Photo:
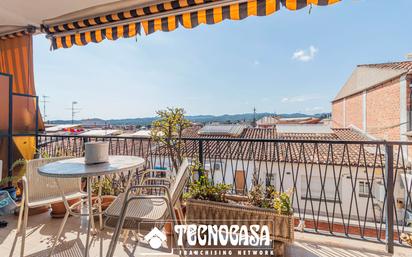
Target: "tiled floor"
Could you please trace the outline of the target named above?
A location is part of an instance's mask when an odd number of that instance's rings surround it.
[[[296,238],[295,243],[287,248],[287,256],[300,257],[365,257],[386,256],[384,245],[355,240],[343,239],[303,233],[295,233]],[[51,219],[48,213],[41,214],[29,217],[29,222],[28,235],[26,242],[25,256],[35,257],[47,256],[49,248],[62,219]],[[85,242],[86,220],[70,216],[62,237],[63,243],[59,243],[53,256],[72,257],[83,256]],[[20,252],[20,237],[16,242],[14,241],[17,221],[17,217],[13,216],[4,217],[9,223],[7,228],[0,229],[0,257],[9,256],[19,256]],[[126,244],[118,243],[115,254],[116,257],[131,256],[171,256],[164,252],[152,250],[147,244],[142,243],[136,244],[131,237],[127,240]],[[90,252],[90,257],[101,257],[106,256],[107,249],[111,239],[112,231],[104,228],[97,236],[93,237]],[[395,247],[395,256],[403,257],[406,256],[412,256],[412,248]],[[166,248],[160,248],[161,250],[166,251]]]

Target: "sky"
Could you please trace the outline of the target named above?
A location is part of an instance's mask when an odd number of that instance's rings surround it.
[[[362,64],[405,60],[405,54],[412,52],[412,34],[409,29],[412,0],[343,0],[336,5],[324,7],[313,7],[309,14],[309,7],[298,11],[290,11],[284,8],[268,17],[250,17],[240,21],[227,21],[213,25],[202,25],[190,30],[181,27],[172,32],[157,32],[148,36],[112,41],[107,40],[97,44],[91,43],[86,46],[50,51],[50,44],[43,34],[34,38],[34,64],[37,95],[49,95],[46,112],[48,120],[71,119],[71,101],[77,101],[80,109],[75,118],[100,118],[105,119],[147,117],[154,116],[156,111],[168,107],[183,107],[189,115],[211,114],[215,115],[249,113],[256,107],[257,112],[291,113],[295,112],[308,113],[330,112],[331,101],[357,65]]]

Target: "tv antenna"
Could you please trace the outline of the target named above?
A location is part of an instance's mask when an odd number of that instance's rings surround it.
[[[71,108],[67,108],[71,110],[72,120],[72,122],[70,123],[74,124],[74,119],[76,114],[80,112],[81,108],[77,108],[74,106],[78,104],[78,102],[76,101],[72,101],[71,106]]]

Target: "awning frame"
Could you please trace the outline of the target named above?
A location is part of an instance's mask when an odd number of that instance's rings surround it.
[[[7,32],[0,34],[0,40],[10,39],[16,37],[22,36],[28,34],[33,34],[40,28],[38,28],[34,26],[30,25],[28,26],[23,28],[19,30],[12,32],[13,33]]]

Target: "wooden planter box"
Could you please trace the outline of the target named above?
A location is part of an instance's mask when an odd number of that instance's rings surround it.
[[[213,225],[244,225],[248,226],[253,225],[267,225],[269,229],[271,239],[273,240],[273,247],[275,256],[284,256],[284,248],[285,243],[292,243],[294,239],[294,220],[293,215],[281,215],[276,213],[275,210],[241,205],[240,204],[215,202],[210,201],[189,199],[186,204],[186,220],[189,222],[197,222],[198,224]]]

